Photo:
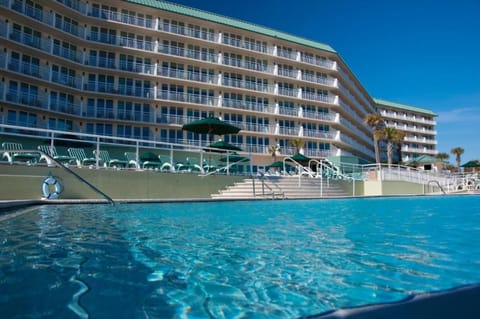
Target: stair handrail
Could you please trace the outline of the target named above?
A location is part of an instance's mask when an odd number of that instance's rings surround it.
[[[438,188],[441,190],[444,195],[446,195],[446,192],[445,191],[438,180],[429,180],[427,184],[429,186],[431,183],[436,184],[437,184]]]
[[[244,158],[246,159],[241,159],[235,162],[232,162],[225,166],[223,166],[220,168],[216,168],[216,169],[212,171],[207,173],[201,174],[198,176],[205,177],[218,173],[222,170],[226,170],[228,172],[229,172],[231,167],[237,164],[242,162],[246,162],[250,160],[249,158]]]
[[[262,173],[259,173],[261,182],[262,182],[262,196],[268,195],[272,195],[272,200],[275,199],[275,195],[277,194],[281,194],[283,199],[285,198],[285,192],[281,191],[282,192],[277,193],[267,184],[265,182],[266,175]],[[255,179],[253,176],[253,182],[252,187],[253,185],[253,191],[254,197],[256,196],[255,185]],[[265,194],[265,187],[269,189],[270,191],[270,193]]]
[[[31,150],[26,150],[15,150],[15,153],[39,153],[39,154],[47,159],[47,165],[48,165],[53,162],[54,163],[60,167],[64,169],[69,173],[78,179],[89,187],[95,192],[99,193],[102,196],[113,206],[115,206],[115,204],[114,200],[105,193],[99,189],[82,177],[69,168],[59,161],[55,159],[49,154],[37,149]]]

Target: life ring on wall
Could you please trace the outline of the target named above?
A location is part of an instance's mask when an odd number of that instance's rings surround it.
[[[48,176],[44,181],[42,186],[42,190],[44,198],[49,199],[55,199],[59,198],[60,194],[62,191],[62,187],[60,183],[52,176]],[[54,187],[54,191],[52,193],[51,191],[52,187]]]

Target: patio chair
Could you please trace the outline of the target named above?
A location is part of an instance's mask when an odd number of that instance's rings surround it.
[[[75,158],[65,155],[59,155],[55,146],[47,145],[38,145],[37,149],[47,154],[55,160],[62,163],[63,164],[68,164],[75,161]],[[39,162],[45,161],[48,165],[52,165],[49,158],[42,154],[40,157]]]
[[[175,170],[174,166],[170,161],[170,156],[164,155],[159,155],[158,157],[162,164],[160,168],[161,171],[167,171],[174,172]]]
[[[88,158],[83,148],[68,148],[68,152],[70,156],[74,158],[78,167],[96,165],[96,158]]]
[[[138,169],[141,167],[140,164],[140,160],[136,158],[136,153],[134,152],[126,152],[124,153],[126,160],[127,158],[127,165],[128,167],[132,167],[132,166]]]
[[[206,173],[212,172],[217,170],[218,168],[216,161],[212,159],[205,159],[204,158],[202,167]]]
[[[199,172],[203,174],[205,173],[205,172],[198,159],[199,158],[191,157],[187,157],[185,161],[186,162],[180,162],[175,165],[176,170],[180,171],[181,172]]]
[[[128,166],[133,166],[138,169],[143,168],[141,169],[155,168],[160,169],[162,165],[161,161],[158,158],[158,156],[152,157],[146,160],[145,161],[145,157],[143,161],[140,157],[137,161],[136,153],[134,152],[125,152],[125,156],[127,160],[128,164]]]
[[[37,163],[40,156],[38,153],[34,153],[18,152],[19,151],[23,151],[23,145],[20,143],[7,142],[3,142],[2,145],[3,152],[2,155],[2,159],[6,159],[11,165],[15,161],[25,162],[30,164]]]
[[[117,159],[112,159],[110,156],[109,152],[105,150],[99,150],[98,155],[99,159],[103,162],[104,167],[124,168],[128,165],[128,161],[124,161]],[[96,150],[94,150],[93,153],[96,158]]]

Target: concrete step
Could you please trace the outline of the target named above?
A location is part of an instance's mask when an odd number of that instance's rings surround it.
[[[211,197],[218,199],[238,199],[261,198],[272,198],[272,189],[276,198],[312,198],[335,197],[347,197],[351,195],[348,194],[333,181],[329,181],[328,185],[323,180],[322,192],[320,191],[321,179],[303,178],[300,181],[300,187],[298,177],[274,177],[265,180],[265,195],[261,195],[262,187],[262,183],[256,178],[255,185],[256,196],[253,195],[253,185],[254,181],[251,179],[246,179],[222,190],[217,194],[212,194]]]

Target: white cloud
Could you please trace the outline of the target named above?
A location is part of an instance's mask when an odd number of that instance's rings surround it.
[[[463,123],[463,124],[467,123],[476,122],[480,121],[480,107],[465,107],[461,108],[454,109],[442,112],[438,112],[437,122],[440,124],[451,123]]]

